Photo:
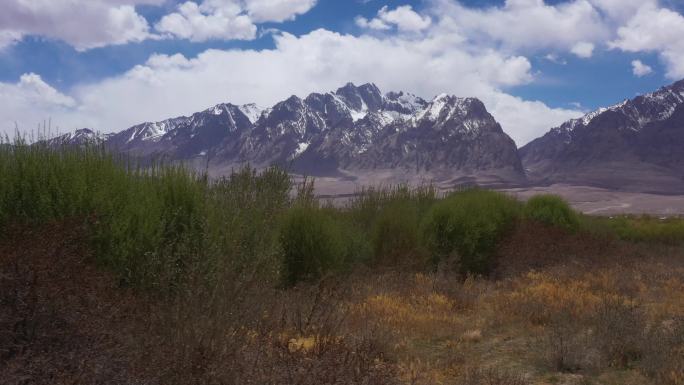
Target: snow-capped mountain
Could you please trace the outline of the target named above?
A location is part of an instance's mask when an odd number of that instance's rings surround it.
[[[487,111],[483,103],[475,98],[460,98],[444,94],[435,98],[423,108],[417,111],[406,120],[390,125],[384,137],[374,143],[365,156],[357,158],[353,163],[358,167],[367,169],[384,168],[401,168],[418,172],[437,171],[446,175],[458,169],[467,173],[475,173],[479,170],[507,169],[522,174],[522,167],[513,141],[503,131],[501,127]]]
[[[684,80],[608,108],[602,108],[579,119],[570,120],[520,149],[521,157],[530,177],[538,181],[590,184],[622,189],[661,192],[684,191],[684,122]]]
[[[40,142],[52,147],[57,146],[76,146],[98,144],[105,142],[109,136],[98,133],[88,128],[83,128],[71,132],[47,139],[39,141]]]
[[[107,143],[110,148],[146,159],[160,158],[193,164],[217,175],[246,163],[259,168],[275,164],[283,165],[295,173],[323,176],[353,178],[358,175],[370,175],[380,170],[388,175],[420,175],[428,179],[447,180],[485,175],[500,181],[520,181],[525,178],[515,145],[478,99],[441,95],[429,101],[408,93],[400,92],[382,93],[373,83],[357,86],[351,83],[332,92],[311,94],[303,98],[294,96],[263,110],[253,105],[236,106],[231,104],[221,104],[190,116],[140,124],[112,136]]]
[[[110,148],[139,157],[181,161],[205,156],[215,147],[224,141],[237,140],[244,132],[252,127],[253,121],[262,112],[254,105],[237,106],[230,104],[220,104],[187,117],[180,117],[157,122],[150,122],[139,124],[110,137],[107,143]]]
[[[220,175],[248,163],[258,169],[278,163],[294,173],[358,181],[362,184],[392,182],[419,178],[452,184],[477,182],[513,184],[528,182],[536,184],[563,183],[600,186],[629,190],[684,193],[684,80],[658,90],[566,122],[518,150],[513,142],[479,100],[442,94],[429,100],[404,92],[383,93],[373,84],[358,86],[350,83],[332,92],[311,94],[303,98],[295,95],[264,110],[253,104],[242,105],[220,104],[189,116],[139,124],[116,134],[101,136],[87,128],[49,140],[50,144],[78,144],[102,142],[111,150],[126,153],[144,160],[159,160],[184,163]]]

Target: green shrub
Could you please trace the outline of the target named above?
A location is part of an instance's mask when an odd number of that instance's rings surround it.
[[[371,187],[365,188],[358,192],[349,202],[347,209],[358,224],[369,230],[371,230],[375,222],[378,217],[386,207],[399,204],[409,204],[416,208],[419,218],[427,212],[427,211],[438,198],[437,189],[432,185],[427,184],[414,187],[403,184],[392,186]]]
[[[207,212],[207,184],[182,168],[165,167],[148,171],[122,174],[108,189],[94,196],[95,201],[94,212],[98,222],[94,229],[98,258],[108,266],[119,272],[124,280],[148,286],[175,286],[181,281],[191,259],[200,255],[207,257],[203,250]]]
[[[290,204],[289,195],[291,184],[290,176],[284,170],[273,168],[259,172],[247,167],[215,182],[209,191],[207,225],[205,229],[206,234],[205,251],[215,256],[220,264],[230,264],[231,268],[243,270],[248,269],[259,274],[259,281],[277,280],[281,265],[281,256],[278,227],[282,215]]]
[[[290,178],[283,170],[271,169],[258,173],[248,167],[218,181],[211,181],[182,167],[163,165],[140,168],[125,158],[118,158],[97,146],[53,148],[39,144],[29,145],[20,141],[13,144],[0,145],[0,225],[19,222],[35,224],[68,218],[82,219],[88,223],[96,261],[119,274],[123,282],[167,291],[183,283],[191,274],[209,284],[221,281],[220,275],[230,271],[247,273],[242,275],[248,278],[260,271],[260,278],[274,278],[278,271],[280,253],[277,228],[280,214],[290,203]]]
[[[373,258],[372,235],[367,227],[359,222],[355,212],[346,207],[338,207],[333,200],[325,200],[321,201],[315,197],[313,203],[303,203],[307,207],[318,207],[328,217],[339,236],[344,246],[343,261],[339,266],[343,271],[347,272],[356,265],[361,264],[370,265]],[[294,199],[291,207],[300,207],[302,199]]]
[[[524,217],[529,220],[540,222],[549,225],[563,228],[572,231],[576,231],[579,227],[579,221],[577,213],[561,197],[554,195],[537,195],[528,200],[524,208]]]
[[[684,218],[678,218],[676,217],[663,219],[649,216],[620,216],[615,218],[601,217],[583,217],[581,223],[583,230],[590,232],[593,234],[614,236],[619,239],[633,242],[656,243],[672,245],[679,245],[684,244]]]
[[[315,280],[328,272],[338,270],[344,265],[344,261],[348,257],[341,233],[339,224],[335,222],[325,210],[310,206],[293,208],[286,214],[279,237],[283,252],[283,280],[286,285],[293,285],[300,281]]]
[[[377,265],[392,266],[400,264],[414,264],[421,261],[415,260],[420,256],[419,231],[419,217],[418,208],[410,201],[396,202],[383,208],[375,222],[372,232],[373,256],[373,264]]]
[[[454,194],[439,202],[431,209],[422,225],[422,234],[425,245],[432,254],[434,264],[456,256],[462,273],[488,274],[494,265],[493,254],[499,240],[513,225],[520,212],[520,204],[516,200],[501,193],[481,190],[470,190]]]

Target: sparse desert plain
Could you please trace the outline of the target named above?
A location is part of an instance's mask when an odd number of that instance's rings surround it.
[[[532,196],[540,194],[554,194],[562,196],[577,210],[586,214],[607,216],[616,215],[639,215],[644,214],[662,217],[684,215],[684,195],[664,195],[618,191],[594,187],[557,184],[552,186],[508,189],[501,190],[524,200]]]
[[[684,215],[684,195],[668,194],[658,194],[624,191],[588,186],[561,184],[554,184],[549,186],[535,186],[508,188],[493,186],[489,187],[516,197],[521,200],[526,200],[535,195],[546,194],[560,195],[576,210],[589,215],[607,216],[626,215],[648,215],[666,217]],[[342,180],[338,178],[316,178],[316,192],[324,200],[328,199],[337,204],[343,204],[366,187],[375,185],[384,180],[379,187],[408,182],[415,186],[431,183],[428,177],[421,179],[417,177],[410,181],[403,179],[392,180],[385,175],[366,176],[358,179]],[[461,188],[455,188],[442,184],[434,184],[442,195]],[[294,179],[301,181],[301,176]]]

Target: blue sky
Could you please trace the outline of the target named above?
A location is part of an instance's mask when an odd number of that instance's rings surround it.
[[[27,38],[7,49],[0,56],[0,81],[16,81],[20,75],[29,72],[40,73],[44,80],[64,90],[83,80],[96,81],[103,77],[116,75],[124,72],[137,64],[144,63],[152,53],[162,53],[171,55],[177,53],[190,57],[210,48],[224,49],[239,48],[258,49],[273,48],[274,42],[270,35],[265,35],[254,40],[246,41],[226,40],[228,41],[214,40],[199,43],[186,40],[171,40],[149,41],[121,46],[108,46],[83,52],[79,52],[69,44],[40,36]],[[371,18],[385,5],[394,6],[411,5],[417,9],[421,7],[423,1],[417,0],[360,1],[354,0],[319,0],[318,4],[307,13],[284,23],[265,23],[260,26],[264,29],[275,28],[299,35],[321,28],[346,33],[357,34],[361,32],[354,22],[355,17],[361,15]],[[151,24],[156,23],[182,1],[169,1],[160,6],[141,6],[138,10]]]
[[[0,17],[0,132],[11,132],[16,125],[30,128],[50,117],[62,131],[88,126],[105,132],[122,130],[131,124],[186,114],[220,102],[257,102],[265,107],[286,95],[329,90],[348,81],[375,83],[385,90],[400,89],[430,98],[442,91],[460,96],[478,96],[520,145],[564,120],[658,88],[684,76],[684,56],[682,4],[676,0],[317,0],[92,0],[56,1],[52,7],[28,6],[20,0],[7,0],[5,16]]]

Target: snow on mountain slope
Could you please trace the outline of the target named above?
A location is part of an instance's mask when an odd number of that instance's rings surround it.
[[[246,104],[239,107],[238,107],[243,114],[248,118],[251,123],[255,123],[261,115],[263,111],[264,110],[256,105],[257,104],[252,103],[250,104]]]
[[[107,140],[109,136],[98,133],[88,128],[78,129],[78,130],[51,138],[44,140],[38,142],[44,143],[50,146],[61,146],[65,145],[69,146],[73,145],[100,144]]]
[[[356,85],[349,83],[334,91],[323,93],[313,93],[303,98],[293,96],[266,109],[250,104],[238,106],[225,102],[189,116],[139,124],[114,135],[107,140],[108,148],[142,158],[187,162],[219,170],[246,163],[260,168],[279,163],[296,173],[307,173],[324,176],[373,170],[396,168],[398,173],[438,172],[445,177],[491,170],[509,169],[516,179],[522,179],[522,168],[513,143],[479,100],[442,94],[429,101],[409,93],[391,92],[383,94],[375,84]]]
[[[560,133],[566,133],[571,132],[580,127],[586,127],[592,123],[596,118],[608,112],[612,112],[624,115],[627,119],[624,126],[620,128],[638,131],[646,125],[653,122],[666,120],[671,117],[677,107],[684,102],[684,80],[654,92],[639,96],[631,100],[627,99],[620,103],[606,108],[599,108],[598,110],[591,112],[580,118],[571,120],[551,130]]]
[[[578,119],[571,120],[551,130],[546,134],[521,148],[520,154],[531,178],[538,181],[588,184],[632,190],[662,192],[684,191],[684,129],[684,80],[653,92],[642,95],[607,108],[601,108]]]

